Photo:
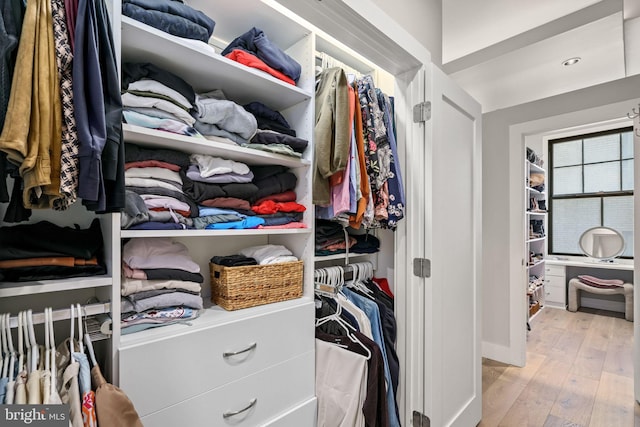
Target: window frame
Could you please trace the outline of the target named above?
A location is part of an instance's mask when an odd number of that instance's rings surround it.
[[[554,170],[553,145],[560,143],[586,139],[596,137],[629,132],[633,132],[633,126],[625,126],[623,127],[588,133],[574,135],[560,138],[548,139],[547,151],[549,158],[547,192],[548,242],[548,255],[582,256],[583,253],[553,252],[553,210],[552,208],[554,199],[561,200],[587,198],[600,198],[600,226],[603,226],[604,204],[605,198],[627,196],[633,196],[635,190],[624,190],[605,192],[577,193],[554,196]],[[625,160],[635,160],[636,155],[635,150],[631,159],[623,158],[622,147],[622,140],[620,137],[620,154],[619,159],[592,163],[587,163],[586,165],[598,164],[616,162],[620,162],[620,188],[622,188],[622,162]],[[584,181],[585,177],[584,170],[585,165],[584,160],[584,144],[582,144],[582,158],[581,163],[566,167],[581,165],[582,169],[582,187],[584,191]],[[620,256],[621,259],[633,259],[633,256]]]

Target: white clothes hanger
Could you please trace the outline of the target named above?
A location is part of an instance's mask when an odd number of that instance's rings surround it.
[[[18,315],[18,369],[20,372],[23,368],[24,360],[24,348],[23,325],[23,310]]]
[[[75,325],[74,321],[75,317],[75,306],[71,304],[70,309],[70,333],[69,346],[70,356],[74,351],[74,343],[73,343],[75,336]]]
[[[51,307],[45,308],[45,313],[48,313],[48,320],[47,318],[49,329],[48,327],[49,341],[49,353],[50,361],[51,379],[50,394],[52,395],[57,394],[57,384],[56,386],[57,375],[56,356],[55,339],[53,323],[53,311]]]
[[[79,351],[80,353],[84,353],[84,346],[83,339],[84,335],[83,324],[83,318],[81,306],[80,304],[76,304],[77,313],[78,333],[78,339]]]
[[[5,331],[7,342],[7,347],[9,351],[10,357],[8,367],[8,373],[2,375],[8,377],[10,382],[14,381],[14,377],[15,361],[16,356],[15,349],[13,345],[13,340],[10,327],[10,315],[8,312],[5,316],[5,326],[6,330]]]
[[[30,357],[29,361],[30,365],[29,372],[36,371],[38,368],[39,356],[39,347],[36,341],[34,328],[33,321],[33,313],[31,309],[28,309],[25,315],[26,317],[27,330],[29,339]]]
[[[44,315],[45,319],[44,323],[45,335],[45,355],[44,353],[45,361],[45,370],[50,372],[50,347],[49,324],[49,313],[48,308],[44,308]]]

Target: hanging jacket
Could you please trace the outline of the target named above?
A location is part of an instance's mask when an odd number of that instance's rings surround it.
[[[343,70],[339,68],[331,68],[322,72],[319,85],[316,91],[315,101],[316,105],[315,114],[314,140],[315,146],[313,190],[313,203],[322,206],[329,205],[331,201],[330,196],[329,177],[346,168],[349,155],[350,135],[348,83]]]
[[[9,160],[20,167],[20,173],[24,181],[23,196],[23,204],[27,207],[49,207],[51,201],[59,195],[61,139],[61,109],[55,57],[51,3],[47,0],[35,0],[28,3],[25,14],[7,114],[0,139],[0,149],[7,154]]]

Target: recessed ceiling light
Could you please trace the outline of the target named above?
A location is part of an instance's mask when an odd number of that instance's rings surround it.
[[[567,66],[569,66],[577,64],[582,59],[579,57],[573,57],[562,62],[562,65]]]

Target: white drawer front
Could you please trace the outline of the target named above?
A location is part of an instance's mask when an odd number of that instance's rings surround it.
[[[149,414],[246,376],[314,349],[314,308],[312,302],[300,306],[191,332],[186,327],[184,334],[144,344],[120,349],[120,386],[129,396],[141,416]],[[283,382],[288,382],[291,376],[284,376],[279,382],[279,388],[288,388]],[[248,350],[237,355],[224,357],[223,354]]]
[[[280,416],[275,419],[268,422],[265,427],[316,427],[317,403],[317,399],[314,398]]]
[[[564,305],[566,300],[565,293],[565,287],[551,286],[545,286],[546,298],[546,303],[552,303],[560,305]]]
[[[549,264],[545,265],[545,273],[546,275],[555,276],[560,276],[564,277],[565,275],[565,267],[560,265],[547,265]]]
[[[198,396],[142,418],[143,425],[154,427],[167,427],[186,426],[190,427],[233,426],[245,427],[262,426],[300,404],[314,398],[314,369],[315,359],[313,351],[305,354]],[[255,398],[255,403],[247,410],[225,418],[223,414],[239,411],[248,407]],[[296,427],[313,427],[313,418],[301,424],[297,424]]]
[[[546,276],[545,278],[545,282],[547,286],[552,286],[566,288],[565,276],[559,277],[561,276]]]

